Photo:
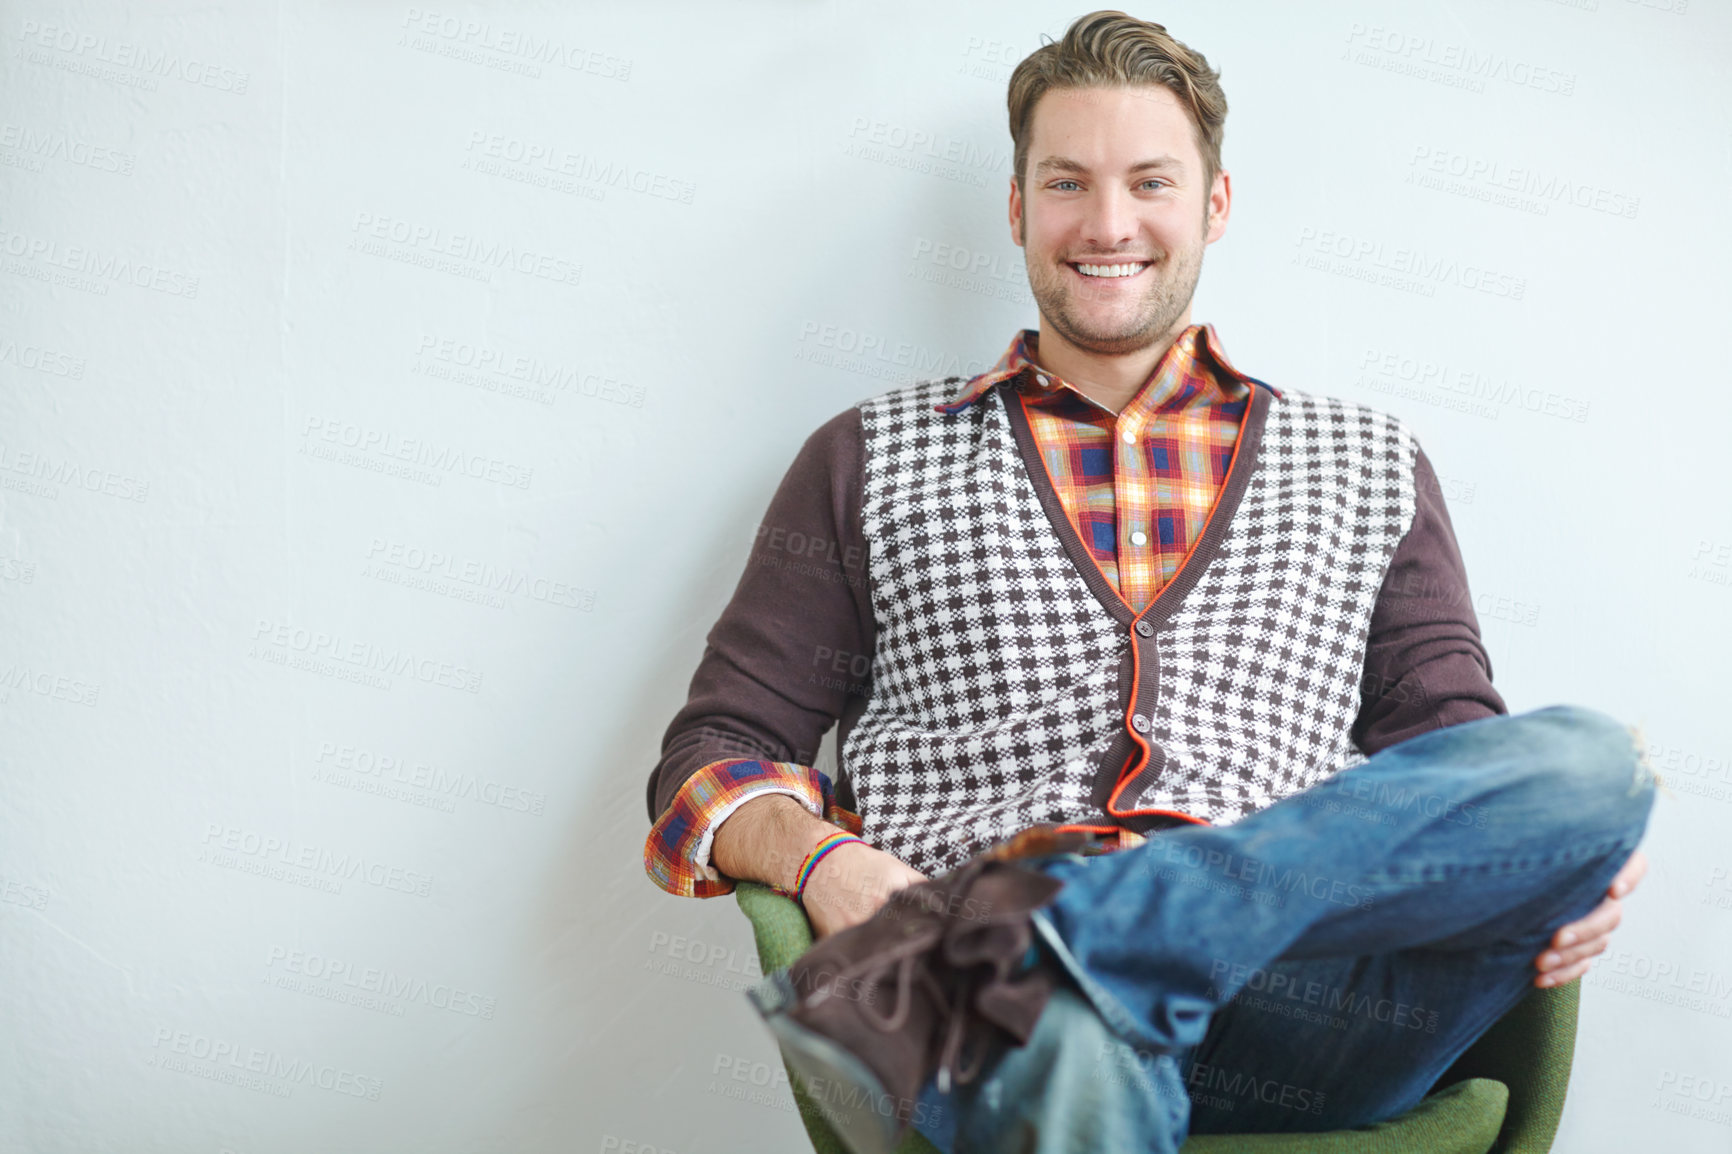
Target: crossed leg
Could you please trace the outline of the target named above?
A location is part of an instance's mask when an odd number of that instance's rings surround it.
[[[1644,833],[1654,793],[1653,777],[1626,728],[1595,710],[1559,706],[1423,734],[1230,826],[1167,830],[1136,849],[1090,859],[1067,855],[1037,863],[1068,884],[1036,919],[1048,956],[1070,974],[1079,996],[1054,1000],[1029,1045],[996,1055],[983,1082],[947,1096],[923,1093],[943,1123],[921,1129],[944,1149],[1066,1150],[1078,1125],[1095,1137],[1110,1116],[1146,1150],[1172,1154],[1188,1133],[1338,1129],[1383,1120],[1412,1107],[1465,1049],[1531,989],[1531,962],[1558,927],[1591,911]],[[1258,985],[1314,997],[1346,1022],[1275,1009]],[[1196,1094],[1218,1070],[1257,1088],[1247,1095]]]

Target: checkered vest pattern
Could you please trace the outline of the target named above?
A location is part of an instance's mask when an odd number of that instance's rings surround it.
[[[1104,760],[1132,712],[1118,677],[1134,640],[1090,590],[1059,537],[1019,452],[1001,387],[954,415],[936,412],[961,383],[954,379],[912,384],[861,402],[865,445],[862,521],[878,635],[872,667],[872,695],[840,753],[871,842],[930,875],[942,872],[1035,822],[1114,824],[1097,800],[1097,784],[1126,768]],[[1369,621],[1386,567],[1415,516],[1415,438],[1397,418],[1351,402],[1286,389],[1268,402],[1255,458],[1234,464],[1252,471],[1217,547],[1188,559],[1207,566],[1176,607],[1159,599],[1146,615],[1160,624],[1144,648],[1138,683],[1156,679],[1146,734],[1153,773],[1120,808],[1174,810],[1218,824],[1230,823],[1365,759],[1350,740]]]

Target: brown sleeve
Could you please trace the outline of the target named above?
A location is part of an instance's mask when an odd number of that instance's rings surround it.
[[[1367,756],[1427,731],[1509,712],[1491,681],[1491,662],[1482,644],[1464,567],[1435,471],[1421,448],[1414,463],[1418,503],[1414,520],[1391,560],[1373,611],[1363,667],[1360,710],[1350,735]]]
[[[706,649],[691,682],[688,699],[664,732],[661,759],[647,780],[647,803],[652,824],[666,809],[683,782],[701,767],[729,757],[812,764],[824,733],[841,717],[845,731],[865,708],[876,636],[860,512],[863,483],[863,430],[860,409],[852,406],[812,432],[784,476],[757,531],[745,569],[726,608],[706,638]]]

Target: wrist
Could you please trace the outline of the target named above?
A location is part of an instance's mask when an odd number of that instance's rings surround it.
[[[715,829],[711,847],[711,862],[718,871],[730,879],[760,881],[778,892],[791,893],[805,855],[825,836],[838,831],[836,827],[815,816],[798,798],[777,792],[748,800]]]
[[[820,865],[827,860],[833,852],[851,844],[866,844],[862,838],[843,830],[835,830],[818,841],[809,851],[798,867],[791,896],[804,908],[805,900],[811,880]]]

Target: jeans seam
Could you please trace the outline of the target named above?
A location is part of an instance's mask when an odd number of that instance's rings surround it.
[[[1036,910],[1032,917],[1039,934],[1053,953],[1057,962],[1113,1034],[1136,1049],[1145,1049],[1167,1055],[1170,1051],[1140,1029],[1136,1016],[1103,986],[1092,978],[1070,953],[1056,929],[1042,911]]]
[[[1602,856],[1617,850],[1633,850],[1641,839],[1626,836],[1613,838],[1584,847],[1575,847],[1547,857],[1514,859],[1506,862],[1466,865],[1436,864],[1425,867],[1423,872],[1404,871],[1399,874],[1389,874],[1390,867],[1381,867],[1364,878],[1366,884],[1420,884],[1448,881],[1459,877],[1482,876],[1502,876],[1528,873],[1566,863]]]

